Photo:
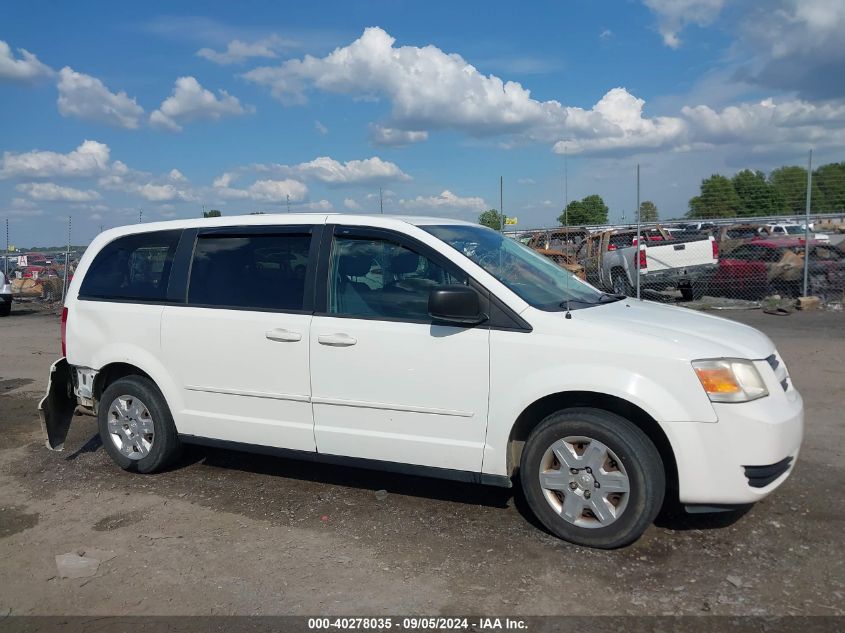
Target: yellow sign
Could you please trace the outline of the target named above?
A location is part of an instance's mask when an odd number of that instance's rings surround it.
[[[14,252],[17,250],[15,246],[14,245],[10,245],[9,247],[8,245],[8,252]]]
[[[519,222],[517,217],[505,217],[505,225],[515,225]]]

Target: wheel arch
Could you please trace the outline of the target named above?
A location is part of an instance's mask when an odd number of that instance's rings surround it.
[[[118,380],[125,377],[135,375],[146,378],[155,383],[154,379],[146,372],[142,369],[130,363],[124,362],[113,362],[104,366],[99,370],[93,383],[93,394],[95,401],[99,402],[102,394],[109,385]]]
[[[666,477],[667,487],[676,490],[678,486],[678,473],[675,455],[668,437],[659,424],[652,416],[640,407],[620,397],[594,391],[566,391],[547,395],[533,402],[522,411],[511,428],[508,440],[506,459],[508,476],[513,477],[517,474],[524,444],[532,430],[549,415],[557,411],[579,407],[589,407],[614,413],[629,420],[642,430],[656,448],[660,455]]]

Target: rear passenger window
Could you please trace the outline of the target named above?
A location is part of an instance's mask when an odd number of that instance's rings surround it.
[[[194,305],[229,308],[298,311],[304,309],[305,280],[309,259],[311,234],[200,236],[197,241],[191,269],[188,302]]]
[[[80,298],[86,298],[147,301],[165,301],[168,282],[174,254],[181,234],[180,230],[139,233],[119,238],[104,247],[97,255],[86,273],[80,288]]]

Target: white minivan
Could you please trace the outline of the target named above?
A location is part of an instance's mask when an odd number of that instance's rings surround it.
[[[517,481],[532,511],[550,531],[567,541],[606,549],[634,542],[652,522],[669,492],[691,511],[718,511],[757,502],[783,483],[794,466],[803,434],[803,403],[773,343],[756,329],[697,312],[600,292],[518,242],[475,224],[435,218],[322,214],[228,217],[127,226],[102,232],[86,250],[70,286],[62,318],[63,357],[52,366],[48,393],[39,406],[49,448],[61,450],[76,406],[95,411],[103,443],[111,458],[124,469],[150,474],[173,462],[183,443],[196,443],[509,487]]]

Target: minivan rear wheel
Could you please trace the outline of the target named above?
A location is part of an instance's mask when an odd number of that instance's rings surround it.
[[[98,412],[98,424],[102,443],[112,460],[125,470],[143,473],[152,473],[163,469],[179,455],[181,448],[177,432],[168,406],[156,385],[144,376],[127,376],[116,381],[107,387],[100,398]]]
[[[529,435],[522,454],[519,470],[522,488],[530,508],[547,529],[560,538],[576,544],[607,549],[625,546],[638,539],[652,522],[661,508],[665,491],[665,474],[660,456],[654,445],[642,431],[627,419],[606,411],[590,408],[573,408],[557,412],[544,419]]]

